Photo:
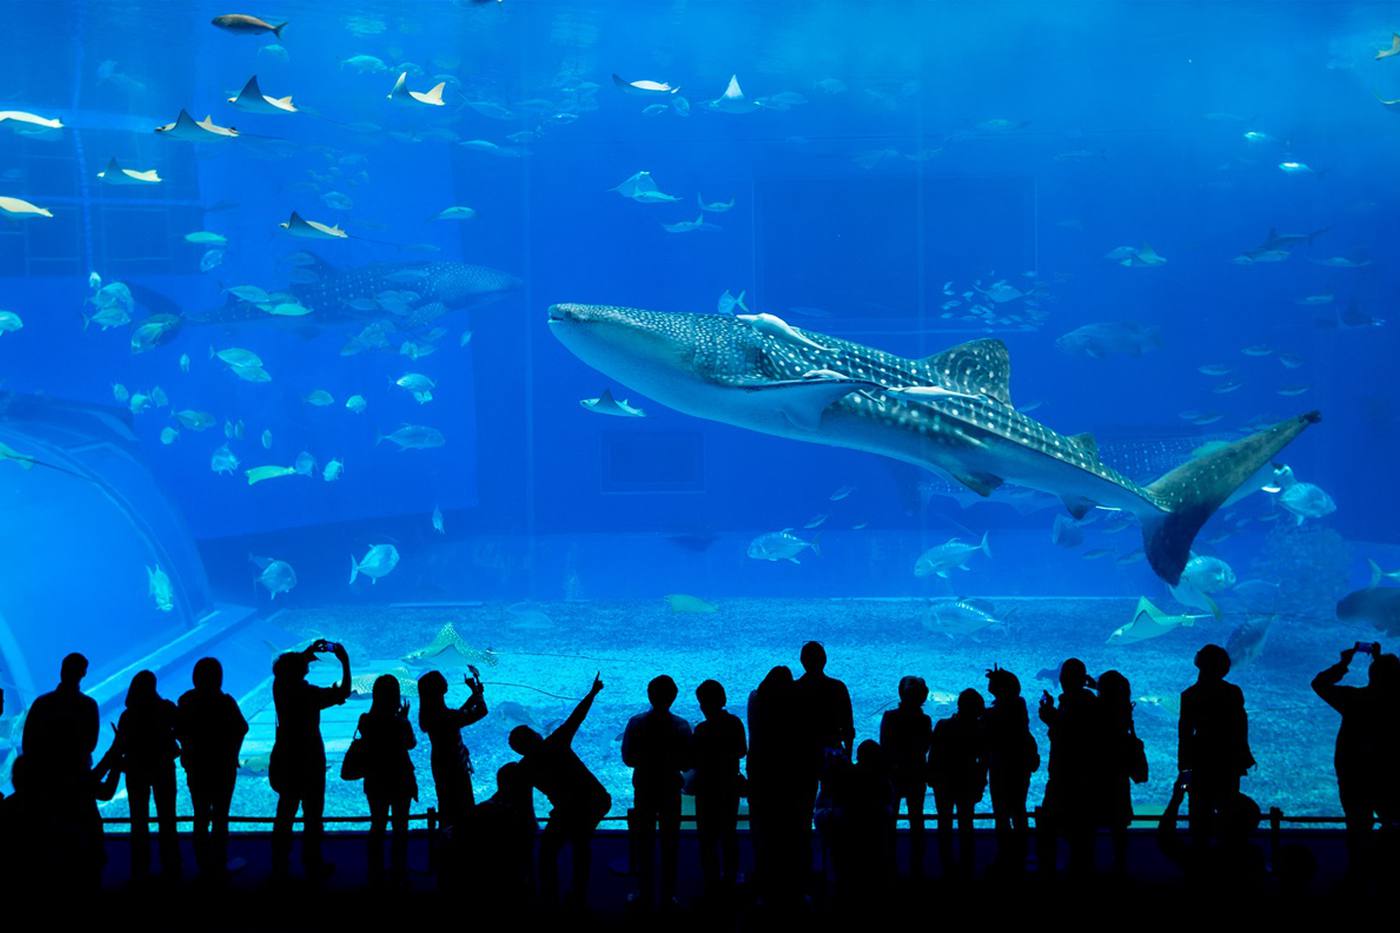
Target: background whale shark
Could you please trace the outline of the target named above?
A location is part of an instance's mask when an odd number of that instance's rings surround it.
[[[983,497],[1009,482],[1058,496],[1076,519],[1095,507],[1130,511],[1141,523],[1146,557],[1156,573],[1170,584],[1178,583],[1197,531],[1239,487],[1320,416],[1312,411],[1191,459],[1147,485],[1139,485],[1102,461],[1092,435],[1062,435],[1016,410],[1011,401],[1009,355],[1002,341],[976,339],[920,360],[909,359],[825,334],[728,315],[671,313],[605,306],[562,304],[549,308],[551,332],[582,360],[632,388],[684,413],[793,439],[872,452],[942,472]]]

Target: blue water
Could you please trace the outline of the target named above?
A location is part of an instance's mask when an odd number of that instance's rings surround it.
[[[269,653],[321,634],[358,646],[355,671],[394,671],[446,621],[508,668],[487,698],[522,703],[541,726],[559,713],[538,691],[575,696],[598,666],[609,681],[585,750],[620,802],[631,794],[612,741],[653,672],[673,672],[686,698],[700,679],[722,673],[736,708],[765,671],[817,636],[856,695],[862,738],[902,673],[921,673],[944,694],[980,684],[987,665],[1012,662],[1033,697],[1037,673],[1072,653],[1132,678],[1154,773],[1138,804],[1159,805],[1172,776],[1171,697],[1188,683],[1193,650],[1263,618],[1271,635],[1236,674],[1250,697],[1260,802],[1307,813],[1335,810],[1328,750],[1336,721],[1306,686],[1341,646],[1385,634],[1333,616],[1335,600],[1399,564],[1394,314],[1399,118],[1377,99],[1400,97],[1400,60],[1375,59],[1398,24],[1385,4],[1073,4],[446,2],[427,4],[285,2],[245,11],[286,27],[281,36],[232,34],[209,23],[223,5],[10,0],[3,5],[12,53],[0,59],[0,107],[63,123],[0,122],[0,192],[52,214],[0,222],[0,303],[23,327],[0,325],[0,440],[41,467],[0,460],[0,685],[8,691],[1,743],[68,650],[87,650],[104,703],[119,705],[129,665],[159,667],[166,695],[179,693],[200,644],[225,655],[256,719],[248,757],[264,746]],[[1051,543],[1054,499],[977,498],[943,477],[869,453],[798,442],[681,414],[578,359],[549,332],[547,307],[571,301],[712,314],[725,291],[796,326],[916,358],[985,336],[1009,347],[1014,404],[1061,433],[1094,432],[1106,463],[1145,483],[1213,442],[1316,408],[1324,418],[1279,455],[1299,479],[1327,491],[1336,511],[1298,523],[1275,495],[1260,491],[1215,515],[1195,551],[1228,562],[1247,599],[1217,592],[1223,613],[1138,646],[1105,645],[1141,596],[1184,614],[1139,555],[1139,531],[1098,517],[1075,548]],[[951,637],[923,625],[929,603],[957,597],[986,599],[1001,625]],[[1074,353],[1061,336],[1100,322],[1157,334],[1134,352]],[[988,534],[991,550],[945,580],[912,572],[926,548]],[[432,263],[470,264],[483,293],[424,310]],[[793,563],[749,559],[749,540],[787,527],[820,544]],[[95,324],[91,276],[132,289],[130,321]],[[195,143],[153,132],[184,110],[240,134]],[[350,583],[347,560],[393,542],[402,560],[387,577]],[[245,113],[228,104],[251,75],[299,113]],[[505,719],[467,735],[484,774],[504,759]],[[291,563],[297,585],[272,600],[249,556]],[[604,418],[579,405],[607,389],[645,410],[645,418]],[[132,335],[151,314],[179,315],[169,340],[133,353]],[[643,170],[676,202],[640,203],[611,190]],[[400,450],[386,436],[407,422],[441,431],[440,447]],[[210,349],[254,351],[271,380],[250,383]],[[441,107],[386,99],[400,72],[413,92],[444,83]],[[294,211],[348,236],[300,240],[279,227]],[[239,285],[258,287],[300,315],[277,315],[228,294]],[[97,177],[111,159],[161,182],[113,187]],[[349,307],[312,289],[374,273]],[[249,485],[245,469],[293,465],[304,451],[314,468]],[[649,97],[622,93],[612,75],[678,87]],[[752,113],[713,108],[736,74]],[[672,614],[666,594],[697,595],[716,613]],[[332,782],[334,812],[362,810],[358,787]],[[702,216],[719,229],[667,232],[701,213],[696,201],[734,206]],[[424,403],[392,382],[412,372],[436,382]],[[383,347],[346,347],[376,321],[388,322]],[[169,612],[150,593],[148,567],[171,578]],[[169,402],[133,413],[130,395],[159,387]],[[265,810],[253,761],[240,806]],[[1271,231],[1318,235],[1263,251]],[[240,464],[222,475],[209,462],[223,444]],[[179,424],[175,411],[212,415],[203,431]],[[436,219],[448,207],[471,207],[471,219]],[[893,599],[852,615],[850,599]],[[352,722],[327,723],[336,749]]]

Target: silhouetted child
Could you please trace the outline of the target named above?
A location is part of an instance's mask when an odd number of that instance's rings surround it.
[[[196,860],[202,872],[211,876],[221,876],[229,867],[227,850],[230,806],[237,776],[239,753],[249,727],[234,698],[222,690],[223,668],[215,658],[205,656],[195,664],[192,674],[193,688],[180,696],[177,707],[177,734],[181,747],[181,762],[185,771],[194,814],[193,832]]]
[[[1393,654],[1381,654],[1378,643],[1371,643],[1367,685],[1363,687],[1340,686],[1360,646],[1344,649],[1338,662],[1315,676],[1311,688],[1342,717],[1336,738],[1334,760],[1340,802],[1346,819],[1350,874],[1362,875],[1372,867],[1372,830],[1378,817],[1384,829],[1381,836],[1389,850],[1395,849],[1394,835],[1400,828],[1400,658]],[[1392,867],[1395,852],[1387,851],[1384,863]]]
[[[299,807],[303,815],[302,863],[313,880],[324,877],[334,868],[323,860],[322,843],[326,780],[326,753],[320,727],[320,710],[346,702],[351,692],[351,671],[348,657],[342,644],[319,639],[303,651],[282,653],[274,663],[272,688],[278,726],[269,764],[268,780],[278,799],[272,838],[273,871],[278,876],[287,874],[294,821]],[[337,684],[327,687],[311,685],[305,680],[316,654],[329,651],[341,662],[341,678]]]
[[[1119,875],[1126,874],[1127,832],[1132,820],[1131,783],[1146,783],[1148,776],[1147,761],[1143,744],[1136,735],[1133,720],[1133,705],[1129,681],[1119,672],[1111,670],[1101,675],[1098,681],[1100,720],[1103,731],[1102,744],[1104,785],[1100,802],[1102,823],[1110,830],[1113,844],[1114,870]]]
[[[1178,771],[1189,774],[1189,797],[1192,835],[1200,842],[1216,832],[1215,823],[1223,806],[1231,806],[1239,792],[1241,778],[1255,763],[1248,743],[1248,725],[1243,693],[1238,686],[1224,680],[1231,663],[1227,651],[1219,645],[1207,644],[1194,657],[1199,674],[1197,681],[1181,693],[1179,724]]]
[[[987,779],[985,740],[981,718],[985,710],[985,701],[975,689],[967,688],[959,694],[956,713],[937,722],[933,728],[928,764],[928,784],[933,790],[938,819],[938,834],[941,864],[945,875],[957,874],[970,875],[974,865],[974,812],[984,793]],[[953,820],[957,816],[958,856],[955,862]]]
[[[838,900],[843,905],[878,904],[883,896],[883,889],[892,882],[895,871],[895,827],[897,801],[883,749],[877,741],[867,739],[859,744],[854,765],[839,759],[832,761],[827,780],[832,808],[825,828],[830,837]],[[822,794],[829,795],[825,785]]]
[[[180,874],[180,850],[176,822],[176,760],[181,753],[177,737],[177,709],[175,704],[158,695],[156,674],[143,669],[133,676],[126,697],[125,708],[116,727],[121,740],[131,822],[132,873],[135,878],[142,878],[149,873],[150,847],[149,819],[152,796],[155,801],[162,874],[173,877]]]
[[[1078,874],[1091,871],[1093,835],[1099,810],[1098,795],[1102,787],[1101,730],[1097,698],[1091,690],[1093,684],[1082,661],[1071,657],[1062,663],[1059,673],[1061,691],[1058,706],[1048,691],[1044,691],[1039,706],[1039,718],[1047,725],[1050,746],[1047,784],[1037,828],[1040,870],[1054,871],[1056,842],[1060,837],[1068,841],[1070,869]]]
[[[693,730],[693,777],[690,789],[694,796],[696,825],[702,874],[707,890],[712,892],[722,886],[732,886],[739,877],[739,858],[737,820],[740,800],[744,792],[744,777],[740,771],[740,762],[748,753],[743,721],[725,709],[727,700],[724,687],[718,682],[709,678],[696,688],[696,697],[704,718]]]
[[[547,738],[526,725],[516,726],[507,737],[510,747],[522,756],[519,762],[522,781],[539,790],[553,806],[547,825],[540,838],[539,868],[542,893],[551,905],[559,898],[558,857],[563,846],[568,843],[572,849],[573,872],[570,900],[580,907],[586,903],[591,871],[591,845],[594,832],[611,807],[611,797],[601,783],[574,752],[572,742],[603,685],[600,676],[596,676],[590,690],[569,716]]]
[[[1027,801],[1030,777],[1040,766],[1040,754],[1034,737],[1029,728],[1029,719],[1019,680],[1012,672],[995,667],[985,674],[993,701],[983,714],[984,734],[989,788],[995,821],[998,869],[1015,874],[1024,870],[1028,842]]]
[[[660,675],[648,683],[647,692],[651,708],[630,718],[623,733],[621,752],[623,763],[633,770],[634,803],[630,813],[629,830],[632,835],[632,854],[640,885],[640,899],[648,905],[656,895],[654,888],[655,838],[659,827],[661,875],[660,903],[667,904],[674,900],[676,889],[681,808],[682,772],[690,767],[692,734],[689,723],[669,711],[678,694],[678,687],[670,676]]]
[[[932,721],[923,709],[928,696],[928,688],[922,677],[906,676],[900,679],[898,686],[899,704],[893,709],[885,711],[881,719],[879,743],[889,770],[895,797],[896,812],[902,801],[907,809],[909,826],[911,874],[919,874],[923,871],[925,856],[925,821],[924,816],[925,790],[928,774],[928,758],[932,737]]]
[[[464,682],[469,689],[469,696],[461,706],[455,709],[449,708],[445,701],[448,685],[445,677],[435,669],[424,674],[418,679],[419,710],[419,727],[430,740],[431,749],[430,760],[439,815],[444,825],[451,827],[474,805],[473,772],[469,751],[462,739],[461,730],[485,718],[488,712],[479,672],[469,664],[470,675],[464,677]]]
[[[1262,887],[1267,872],[1263,850],[1253,841],[1262,817],[1259,805],[1246,795],[1238,792],[1217,810],[1216,835],[1212,838],[1199,837],[1193,830],[1190,844],[1185,843],[1178,829],[1180,809],[1193,776],[1182,772],[1174,783],[1171,797],[1159,821],[1157,834],[1159,849],[1182,869],[1189,884],[1210,898],[1199,901],[1205,905],[1245,901]]]
[[[410,802],[417,799],[418,790],[414,767],[408,753],[417,743],[409,718],[409,704],[402,701],[400,684],[393,674],[382,674],[373,683],[371,708],[358,719],[358,731],[363,741],[364,789],[370,813],[370,825],[367,839],[369,876],[372,883],[382,879],[384,838],[392,818],[391,864],[395,880],[402,880],[407,870],[408,822]]]

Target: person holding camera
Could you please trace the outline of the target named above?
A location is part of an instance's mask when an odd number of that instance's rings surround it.
[[[1240,779],[1255,763],[1248,741],[1248,720],[1243,692],[1238,686],[1225,680],[1232,664],[1226,648],[1208,643],[1197,652],[1194,663],[1199,673],[1196,682],[1181,693],[1179,721],[1178,772],[1190,774],[1188,791],[1192,834],[1198,844],[1216,835],[1240,791]]]
[[[470,753],[462,739],[461,730],[483,719],[488,715],[483,686],[478,668],[468,664],[469,674],[463,676],[470,695],[459,708],[448,707],[445,699],[449,684],[441,671],[429,670],[418,679],[419,709],[419,727],[429,739],[431,748],[430,762],[440,819],[444,826],[453,827],[463,820],[475,803]]]
[[[1316,675],[1310,684],[1319,697],[1342,716],[1335,744],[1334,764],[1340,801],[1345,815],[1351,872],[1355,874],[1369,866],[1372,827],[1378,817],[1388,837],[1400,828],[1400,789],[1396,782],[1400,766],[1400,741],[1396,741],[1400,722],[1400,656],[1380,653],[1380,644],[1359,642],[1341,652],[1339,661]],[[1340,685],[1357,654],[1369,655],[1368,681],[1365,687]]]
[[[273,696],[278,723],[268,771],[269,781],[278,798],[272,837],[274,874],[285,877],[288,870],[294,818],[300,808],[304,818],[302,858],[308,877],[319,878],[329,874],[334,868],[323,860],[321,847],[326,784],[326,753],[320,727],[320,711],[345,702],[351,693],[351,665],[343,645],[319,638],[303,651],[284,652],[273,663]],[[341,662],[341,680],[333,686],[325,687],[309,684],[306,679],[311,664],[323,653],[331,653]]]
[[[402,699],[401,685],[393,674],[382,674],[373,683],[371,709],[358,718],[358,731],[363,743],[364,789],[371,817],[368,839],[368,877],[373,885],[383,881],[383,853],[386,831],[392,818],[391,866],[395,882],[406,876],[410,801],[417,799],[418,789],[414,767],[409,754],[417,742],[409,717],[410,704]]]

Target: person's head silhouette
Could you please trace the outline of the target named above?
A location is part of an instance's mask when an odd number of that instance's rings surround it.
[[[1015,674],[1008,670],[995,667],[986,673],[988,690],[995,700],[1009,700],[1021,696],[1021,683]]]
[[[1114,705],[1127,705],[1131,703],[1131,688],[1128,679],[1122,674],[1115,670],[1110,670],[1103,673],[1098,680],[1098,691],[1100,698]]]
[[[1374,657],[1368,671],[1368,684],[1381,690],[1391,692],[1400,692],[1400,657],[1395,654],[1382,654]]]
[[[376,678],[372,687],[372,698],[369,715],[387,717],[395,715],[400,711],[401,701],[401,690],[398,680],[394,675],[385,673]]]
[[[803,645],[800,654],[800,662],[805,672],[815,674],[823,674],[827,659],[826,652],[820,642],[810,641]]]
[[[961,717],[967,719],[974,719],[981,716],[985,709],[985,701],[979,692],[971,687],[960,692],[957,701],[957,714]]]
[[[727,702],[727,697],[724,688],[716,679],[706,679],[696,689],[696,697],[703,715],[708,719],[723,710]]]
[[[419,699],[421,704],[443,699],[448,691],[448,684],[446,678],[440,671],[430,670],[419,677],[417,684]]]
[[[87,673],[88,667],[88,661],[85,656],[80,653],[74,652],[65,656],[61,663],[60,674],[60,685],[76,690]]]
[[[925,681],[922,677],[907,675],[900,679],[898,686],[898,695],[901,706],[920,707],[927,701],[929,691]]]
[[[274,680],[281,682],[291,682],[304,680],[309,671],[310,656],[306,652],[294,651],[283,653],[276,658],[273,665]]]
[[[1229,655],[1225,648],[1213,643],[1204,646],[1196,653],[1194,662],[1199,672],[1199,679],[1204,682],[1222,681],[1228,673],[1231,665]]]
[[[1059,683],[1065,692],[1073,692],[1084,688],[1089,682],[1086,666],[1083,661],[1077,658],[1068,658],[1062,664],[1059,671]]]
[[[192,682],[195,689],[201,692],[217,693],[222,691],[223,670],[221,664],[215,657],[203,657],[195,664],[192,673]]]
[[[519,725],[512,729],[508,736],[508,744],[510,748],[523,757],[528,755],[540,748],[544,742],[544,738],[534,729],[525,725]]]
[[[661,675],[648,682],[647,693],[649,701],[654,710],[661,712],[668,711],[678,695],[678,687],[674,680],[668,675]]]
[[[866,739],[857,745],[856,754],[856,765],[863,769],[879,770],[884,764],[883,750],[879,743],[872,739]]]
[[[525,781],[518,762],[507,762],[497,770],[496,775],[497,795],[506,798],[518,797],[523,794],[528,798],[530,789],[529,784]]]
[[[149,670],[142,670],[133,676],[126,695],[125,708],[130,709],[148,705],[159,699],[157,691],[157,679],[155,673]]]

